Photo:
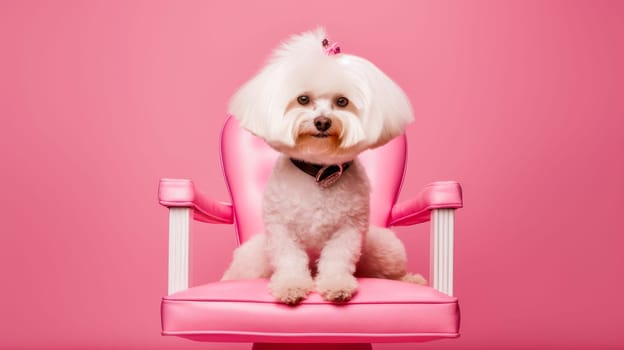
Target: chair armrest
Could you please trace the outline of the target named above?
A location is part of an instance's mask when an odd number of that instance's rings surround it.
[[[455,209],[463,207],[462,194],[462,190],[460,184],[454,181],[441,181],[435,182],[428,185],[413,199],[397,204],[392,208],[389,221],[389,226],[407,226],[429,221],[431,217],[431,210],[436,209]]]
[[[215,201],[205,196],[195,189],[193,182],[187,179],[166,179],[160,179],[158,193],[159,203],[164,206],[169,207],[188,207],[193,208],[193,218],[199,221],[211,223],[233,224],[233,212],[232,205],[229,203]]]

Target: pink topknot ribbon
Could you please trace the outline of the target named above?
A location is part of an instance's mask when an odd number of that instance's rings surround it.
[[[335,55],[341,53],[341,50],[339,45],[335,42],[330,45],[328,39],[323,39],[322,43],[324,51],[327,55]]]

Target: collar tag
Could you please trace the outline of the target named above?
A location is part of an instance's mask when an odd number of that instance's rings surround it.
[[[316,181],[318,185],[324,188],[329,187],[339,180],[342,175],[343,171],[343,165],[337,164],[330,165],[324,166],[316,173]]]
[[[326,188],[331,186],[340,179],[342,175],[351,165],[353,161],[345,162],[347,163],[325,165],[310,163],[296,159],[289,158],[293,165],[306,174],[312,176],[315,180],[316,184],[322,188]]]

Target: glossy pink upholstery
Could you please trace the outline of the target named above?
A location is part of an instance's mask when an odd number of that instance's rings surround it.
[[[192,207],[194,219],[200,221],[211,223],[224,223],[229,224],[233,223],[233,214],[232,205],[229,203],[218,202],[204,196],[196,190],[192,181],[185,179],[165,179],[160,179],[159,188],[159,204],[169,207]]]
[[[341,306],[326,302],[317,294],[313,294],[299,306],[293,307],[275,302],[267,290],[267,280],[232,281],[212,283],[193,288],[165,297],[162,304],[163,334],[181,336],[204,341],[272,342],[294,341],[319,343],[326,342],[417,342],[440,338],[458,337],[459,319],[457,300],[428,287],[395,281],[363,278],[359,280],[360,290],[351,301]]]
[[[394,205],[390,214],[389,225],[394,226],[403,226],[416,224],[428,221],[430,220],[430,214],[432,209],[448,208],[457,209],[463,206],[461,187],[460,184],[454,181],[439,181],[427,185],[416,197],[411,200]]]
[[[180,336],[196,340],[224,342],[323,343],[413,342],[458,336],[459,324],[459,311],[457,299],[439,292],[430,287],[379,279],[360,279],[360,288],[354,298],[343,306],[324,302],[315,292],[298,307],[289,307],[274,301],[268,292],[266,280],[256,280],[217,282],[195,287],[164,297],[162,303],[162,334]],[[261,207],[262,193],[278,154],[260,139],[241,129],[236,118],[227,117],[221,136],[221,163],[233,204],[214,201],[197,192],[191,180],[181,179],[161,179],[159,186],[159,203],[168,207],[191,207],[197,220],[213,223],[234,223],[239,243],[262,231]],[[430,210],[436,208],[460,208],[462,204],[461,188],[458,183],[450,181],[436,182],[429,185],[414,199],[395,205],[404,176],[406,157],[406,137],[402,135],[384,146],[364,153],[360,156],[371,182],[371,222],[377,226],[410,225],[429,220]]]

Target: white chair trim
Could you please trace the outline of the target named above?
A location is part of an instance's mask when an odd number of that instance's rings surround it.
[[[189,284],[189,249],[190,229],[192,209],[187,207],[169,207],[169,240],[168,295],[188,288]]]
[[[454,209],[434,209],[431,214],[430,239],[430,245],[431,249],[430,256],[430,277],[433,288],[450,296],[453,296],[453,267],[454,245]]]

